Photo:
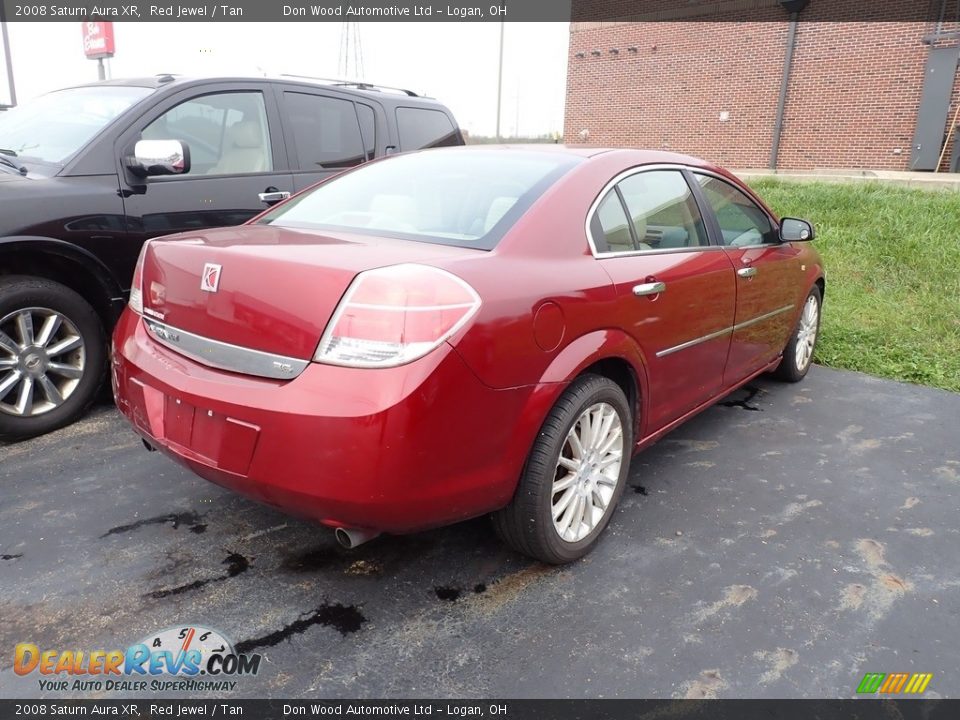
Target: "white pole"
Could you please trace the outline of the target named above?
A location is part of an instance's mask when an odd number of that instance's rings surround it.
[[[505,24],[502,20],[500,24],[499,43],[498,80],[497,95],[496,138],[499,142],[501,138],[501,113],[502,91],[503,65],[504,29]]]
[[[12,63],[11,52],[3,2],[0,0],[0,35],[2,35],[2,41],[4,48],[5,65],[10,96],[10,105],[16,107],[17,103]]]

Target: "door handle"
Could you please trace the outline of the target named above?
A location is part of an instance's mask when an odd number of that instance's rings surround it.
[[[667,285],[663,282],[652,282],[637,285],[633,287],[632,291],[634,295],[640,297],[645,296],[656,295],[665,291]]]
[[[737,275],[742,278],[749,278],[755,276],[757,273],[757,269],[754,267],[745,267],[737,270]]]
[[[291,193],[287,191],[270,191],[268,192],[258,193],[259,200],[264,203],[275,203],[286,199],[290,197]]]

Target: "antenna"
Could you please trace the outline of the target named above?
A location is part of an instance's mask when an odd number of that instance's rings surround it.
[[[341,26],[340,47],[338,65],[338,74],[342,77],[354,77],[359,80],[363,80],[364,74],[362,45],[359,22],[343,22]]]

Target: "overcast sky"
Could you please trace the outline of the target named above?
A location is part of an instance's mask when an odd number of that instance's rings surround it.
[[[113,78],[149,75],[165,72],[202,75],[284,73],[337,77],[343,23],[288,22],[284,23],[119,23],[115,23],[116,56],[110,63]],[[499,24],[491,22],[435,23],[358,23],[365,80],[408,88],[440,99],[451,108],[463,127],[475,134],[492,135],[495,129]],[[568,35],[567,23],[507,23],[505,28],[502,133],[532,135],[562,131]],[[81,22],[15,23],[8,24],[18,102],[56,88],[97,80],[96,62],[83,57]],[[5,71],[0,74],[0,103],[10,102]]]

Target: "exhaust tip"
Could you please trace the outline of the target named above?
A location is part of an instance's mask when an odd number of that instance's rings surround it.
[[[145,439],[141,438],[142,443],[145,448],[148,452],[156,452],[156,448],[152,445]]]
[[[349,533],[343,528],[336,528],[335,533],[335,537],[338,543],[343,547],[350,550],[353,546]]]
[[[377,537],[380,533],[376,531],[338,527],[334,532],[337,541],[344,549],[352,549]]]

